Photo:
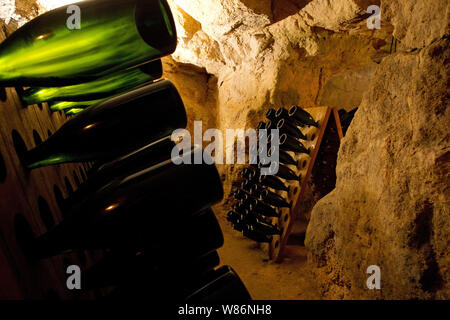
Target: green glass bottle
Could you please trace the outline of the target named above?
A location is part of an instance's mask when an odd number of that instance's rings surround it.
[[[23,164],[30,169],[48,165],[69,162],[94,161],[108,161],[136,150],[172,133],[174,129],[185,128],[187,121],[184,105],[175,86],[168,80],[162,80],[122,94],[87,109],[68,121],[57,131],[44,142],[24,154],[21,158]]]
[[[88,101],[57,101],[49,103],[50,110],[53,111],[64,111],[72,109],[83,109],[83,110],[89,107],[99,103],[107,100],[109,98],[102,98],[104,99],[100,99]]]
[[[35,87],[25,90],[21,96],[22,101],[28,105],[51,101],[81,101],[96,100],[122,93],[162,77],[162,64],[160,59],[157,60],[136,68],[119,72],[88,82],[75,85],[60,87]]]
[[[85,110],[81,108],[72,108],[68,110],[64,113],[67,115],[69,115],[74,116],[82,112],[83,111]]]
[[[0,86],[63,86],[91,81],[105,75],[149,62],[170,54],[175,51],[177,39],[174,21],[166,0],[88,0],[75,4],[80,8],[81,16],[80,29],[69,29],[66,24],[70,16],[67,12],[67,5],[43,14],[25,24],[0,44]]]

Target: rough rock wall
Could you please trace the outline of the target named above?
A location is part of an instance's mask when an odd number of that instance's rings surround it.
[[[270,107],[289,106],[296,103],[305,106],[331,105],[353,110],[359,103],[377,64],[388,54],[392,28],[385,22],[381,30],[368,30],[364,14],[368,5],[362,1],[330,1],[318,0],[310,1],[288,0],[281,1],[199,0],[171,0],[170,4],[175,15],[179,40],[177,50],[172,56],[175,63],[192,64],[203,68],[217,80],[216,95],[216,124],[218,129],[250,128],[263,118],[265,111]],[[226,192],[230,189],[236,167],[231,166],[220,167],[224,174]],[[192,115],[197,120],[204,119],[205,108],[198,108]],[[342,96],[350,90],[353,97],[343,102]],[[166,76],[172,80],[178,76],[167,71]],[[326,85],[330,79],[334,79],[332,84]],[[200,89],[206,85],[198,82]]]
[[[423,1],[397,0],[383,2],[383,11],[394,27],[394,33],[402,43],[401,51],[384,59],[378,67],[347,134],[341,145],[338,157],[336,190],[315,204],[306,237],[306,245],[309,250],[308,260],[315,266],[324,296],[330,298],[450,299],[450,257],[448,249],[450,242],[449,171],[450,150],[448,125],[450,118],[449,105],[449,72],[448,1]],[[368,290],[366,286],[366,268],[371,265],[378,265],[381,269],[381,290]]]

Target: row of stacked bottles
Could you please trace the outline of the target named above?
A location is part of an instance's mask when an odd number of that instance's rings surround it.
[[[19,156],[25,170],[35,170],[40,167],[71,162],[87,162],[94,163],[87,175],[88,179],[68,198],[64,200],[62,221],[47,232],[35,237],[31,230],[25,228],[16,236],[24,253],[31,261],[77,250],[101,249],[107,252],[102,260],[82,273],[82,290],[113,287],[110,298],[174,299],[190,301],[215,301],[227,299],[251,299],[246,288],[232,268],[227,266],[218,267],[220,263],[217,251],[223,244],[223,234],[211,207],[223,198],[222,182],[215,166],[204,164],[174,164],[171,159],[172,150],[177,147],[170,137],[175,129],[187,127],[187,116],[182,100],[175,86],[168,80],[162,79],[162,65],[159,59],[173,52],[177,42],[175,26],[169,7],[165,0],[92,0],[78,3],[82,17],[80,29],[71,30],[66,27],[67,6],[50,11],[29,22],[15,32],[0,45],[0,86],[30,86],[20,93],[24,105],[47,102],[52,110],[64,110],[74,116],[44,142]],[[195,146],[182,157],[187,158],[203,152],[202,147]]]
[[[271,243],[274,237],[282,234],[284,230],[280,229],[276,222],[281,216],[282,210],[286,209],[290,210],[293,202],[288,199],[290,189],[289,182],[299,183],[302,178],[293,171],[300,165],[296,159],[298,154],[310,154],[311,150],[305,147],[304,143],[308,138],[301,130],[307,126],[318,127],[318,124],[306,110],[294,105],[289,109],[281,107],[276,110],[271,108],[266,113],[267,122],[260,122],[257,126],[258,136],[261,140],[260,130],[267,130],[268,136],[268,155],[278,151],[278,163],[271,162],[269,169],[273,168],[272,175],[261,175],[261,168],[269,166],[259,159],[249,159],[250,165],[240,170],[240,187],[235,189],[231,194],[235,201],[231,210],[227,215],[228,221],[232,223],[234,229],[243,233],[244,236],[257,242],[266,243]],[[271,144],[275,136],[270,134],[271,130],[278,130],[278,148]],[[279,168],[275,173],[275,167]]]

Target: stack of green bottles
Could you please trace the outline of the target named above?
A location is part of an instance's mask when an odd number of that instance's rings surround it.
[[[81,28],[72,30],[66,26],[68,5],[44,14],[26,24],[0,44],[0,87],[15,86],[29,87],[20,94],[24,106],[47,102],[52,111],[62,111],[74,116],[45,141],[30,150],[18,151],[18,156],[25,170],[71,162],[95,162],[86,180],[71,197],[62,200],[61,208],[64,218],[58,225],[37,236],[27,229],[17,236],[17,240],[25,255],[31,259],[40,259],[77,250],[107,249],[111,252],[103,261],[86,272],[84,285],[87,290],[108,285],[116,286],[116,297],[137,295],[155,299],[172,298],[207,301],[212,297],[240,297],[246,301],[251,297],[235,272],[229,266],[213,270],[220,264],[216,250],[223,246],[223,233],[211,207],[223,199],[222,181],[216,167],[208,164],[191,165],[193,159],[204,157],[203,150],[197,147],[188,152],[178,149],[171,139],[173,131],[187,126],[186,110],[177,89],[169,80],[163,79],[161,58],[175,51],[177,39],[174,21],[166,0],[88,0],[76,4],[81,12]],[[186,160],[180,165],[175,164],[172,160],[174,152]],[[154,285],[156,280],[158,285],[152,294],[142,292],[142,288]],[[187,267],[181,269],[177,260],[181,257]],[[171,225],[167,231],[159,226],[167,223]],[[117,270],[124,270],[127,274],[117,275]],[[178,274],[174,278],[169,270]],[[161,292],[170,286],[169,292]]]
[[[0,45],[0,86],[30,86],[21,96],[23,103],[29,105],[45,102],[50,102],[53,111],[65,110],[69,114],[77,114],[86,108],[116,95],[151,82],[163,76],[160,58],[170,54],[175,50],[177,41],[175,25],[168,5],[165,0],[89,0],[76,4],[82,13],[80,28],[71,30],[66,24],[69,17],[66,6],[55,9],[33,19],[15,32]]]

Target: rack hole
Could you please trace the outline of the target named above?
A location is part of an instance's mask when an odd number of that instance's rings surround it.
[[[86,176],[84,171],[82,167],[79,168],[80,175],[83,181],[87,180],[86,179]]]
[[[305,160],[303,160],[302,164],[302,168],[305,168],[307,164],[307,161]]]
[[[55,184],[53,189],[56,202],[61,212],[63,212],[65,200],[62,193],[60,189],[57,185],[56,186]]]
[[[20,161],[23,162],[27,151],[27,148],[25,143],[23,139],[19,133],[15,130],[12,130],[12,138],[14,147],[17,155]]]
[[[77,174],[76,175],[76,171],[74,169],[73,174],[74,181],[77,187],[77,189],[80,185],[81,184]]]
[[[296,194],[298,190],[298,187],[295,187],[293,190],[293,194]]]
[[[22,214],[19,213],[14,216],[14,229],[17,243],[22,250],[25,256],[29,256],[31,246],[35,237],[31,227],[26,219]]]
[[[285,223],[286,222],[287,222],[289,218],[289,214],[285,214],[283,219]]]
[[[21,97],[23,96],[24,91],[23,87],[15,87],[15,90],[18,96],[22,106],[24,108],[28,106],[27,103],[24,102]]]
[[[316,135],[314,134],[312,134],[311,137],[311,139],[309,140],[313,141],[315,139]]]
[[[1,87],[3,88],[0,88],[0,100],[2,101],[6,101],[7,97],[5,88]]]
[[[2,183],[6,180],[7,172],[6,166],[2,155],[0,153],[0,182]]]
[[[275,248],[278,248],[279,244],[279,240],[277,240],[274,245]]]
[[[73,193],[73,188],[67,177],[65,177],[64,180],[67,191],[70,197]]]
[[[33,138],[36,146],[42,143],[42,140],[39,134],[36,130],[33,130],[32,135],[33,133]]]
[[[38,206],[40,214],[40,216],[43,222],[47,229],[48,230],[52,228],[55,224],[55,222],[51,211],[46,200],[41,196],[39,196],[38,201]]]

